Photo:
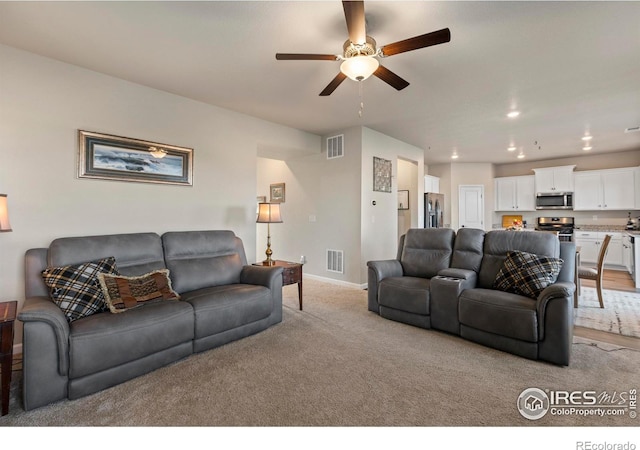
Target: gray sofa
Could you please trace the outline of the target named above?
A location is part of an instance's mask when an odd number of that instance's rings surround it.
[[[31,249],[26,252],[26,301],[18,317],[23,323],[23,406],[27,411],[65,398],[74,399],[93,393],[154,370],[196,352],[201,352],[256,333],[282,321],[282,268],[247,265],[243,242],[230,231],[187,231],[162,234],[144,233],[62,238],[54,240],[48,248]],[[137,276],[159,269],[168,269],[172,287],[181,296],[180,301],[167,301],[144,305],[119,314],[100,312],[69,323],[61,310],[51,299],[41,274],[46,267],[70,265],[115,256],[118,271],[124,276]]]
[[[368,309],[386,318],[424,328],[431,328],[454,334],[475,342],[528,358],[542,360],[559,365],[569,365],[573,333],[573,314],[572,299],[575,288],[575,244],[561,241],[553,234],[541,232],[489,231],[461,228],[457,233],[450,229],[411,229],[401,238],[396,260],[368,261]],[[494,284],[510,249],[546,257],[563,259],[563,264],[556,281],[545,288],[534,298],[494,288]]]

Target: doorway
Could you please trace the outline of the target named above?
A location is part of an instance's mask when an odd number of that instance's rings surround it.
[[[484,185],[459,185],[459,227],[484,229]]]
[[[419,209],[418,200],[418,167],[417,162],[400,158],[397,159],[397,184],[398,198],[397,219],[398,223],[397,230],[397,235],[398,239],[410,229],[418,227],[418,213]]]

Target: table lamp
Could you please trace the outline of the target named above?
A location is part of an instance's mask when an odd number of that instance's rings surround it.
[[[270,266],[275,265],[275,261],[272,260],[271,256],[272,254],[270,238],[270,223],[282,223],[280,212],[280,205],[276,203],[259,203],[258,216],[256,222],[259,223],[267,223],[268,228],[267,245],[266,253],[267,257],[262,264],[266,266]]]
[[[6,194],[0,194],[0,232],[8,232],[12,231],[9,219],[8,213],[7,196]]]

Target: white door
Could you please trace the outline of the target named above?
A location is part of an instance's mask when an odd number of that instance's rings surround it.
[[[480,185],[459,185],[459,227],[484,229],[484,186]]]

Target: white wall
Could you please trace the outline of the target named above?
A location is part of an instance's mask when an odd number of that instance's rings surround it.
[[[398,190],[409,190],[409,210],[397,210],[398,224],[397,232],[398,238],[404,234],[411,228],[423,227],[418,222],[418,207],[419,201],[416,187],[419,181],[417,176],[418,172],[417,164],[414,162],[398,159]]]
[[[362,192],[361,207],[362,222],[361,227],[361,245],[362,251],[360,263],[360,284],[367,283],[367,261],[390,259],[395,258],[397,252],[398,234],[397,208],[398,170],[398,159],[413,161],[417,164],[416,189],[418,198],[424,198],[424,151],[418,148],[368,128],[362,128],[362,173],[361,188]],[[378,157],[392,161],[392,193],[373,191],[373,157]],[[417,224],[423,222],[424,207],[422,202],[418,202]]]
[[[281,160],[258,158],[257,169],[257,196],[269,196],[269,184],[284,182],[286,187],[286,201],[281,206],[284,223],[271,226],[272,249],[276,258],[298,262],[303,254],[307,260],[303,273],[356,285],[364,285],[367,281],[367,260],[395,258],[397,247],[398,212],[397,207],[398,168],[401,163],[410,165],[403,186],[412,192],[412,205],[411,224],[416,227],[422,219],[423,205],[417,199],[424,195],[422,150],[366,128],[356,127],[334,132],[327,136],[344,134],[344,157],[327,160],[324,145],[321,153]],[[373,156],[391,160],[393,169],[392,193],[373,192]],[[326,271],[326,249],[343,250],[345,261],[343,274]],[[259,260],[263,259],[266,246],[266,226],[258,225],[257,232],[256,253]]]
[[[331,136],[344,134],[344,157],[327,160],[324,137],[322,152],[300,157],[287,157],[286,161],[263,158],[258,158],[257,195],[269,195],[269,184],[284,182],[286,189],[285,203],[281,205],[284,223],[271,226],[272,248],[277,259],[299,261],[302,254],[307,258],[303,273],[359,285],[361,244],[360,239],[360,193],[362,132],[360,126],[332,133]],[[343,250],[345,259],[344,273],[327,272],[326,267],[326,249]],[[266,225],[259,225],[257,231],[258,235],[256,252],[259,260],[263,260],[266,247]]]
[[[0,300],[24,299],[24,252],[29,248],[46,246],[56,237],[150,231],[160,233],[170,230],[230,229],[243,239],[249,260],[255,259],[256,237],[255,213],[257,157],[257,147],[299,149],[302,154],[319,153],[321,137],[138,85],[4,46],[0,47],[0,191],[8,195],[13,232],[0,234]],[[83,179],[77,179],[78,129],[94,131],[194,148],[194,182],[193,187]]]

